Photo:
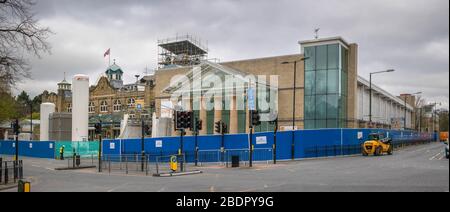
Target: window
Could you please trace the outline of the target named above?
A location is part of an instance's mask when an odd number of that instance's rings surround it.
[[[131,108],[135,106],[135,99],[133,98],[129,98],[127,101],[128,108],[129,107]]]
[[[89,110],[88,108],[89,112],[90,113],[95,113],[95,103],[94,102],[90,102],[89,105]]]
[[[327,46],[325,45],[321,46],[318,46],[316,50],[316,70],[323,70],[327,69]]]
[[[71,113],[72,111],[72,104],[70,103],[68,103],[67,108],[67,112]]]
[[[122,109],[122,105],[120,100],[115,100],[113,106],[113,111],[116,112],[120,112]]]
[[[308,71],[315,70],[315,47],[308,47],[304,49],[305,53],[305,57],[309,57],[311,59],[306,60],[305,63],[305,70]]]
[[[339,67],[339,46],[338,44],[328,45],[328,63],[327,68],[330,69],[338,69]]]
[[[315,93],[318,94],[326,94],[327,92],[327,70],[321,70],[316,72],[316,89]]]
[[[306,71],[305,74],[305,95],[311,95],[315,94],[315,88],[314,90],[315,80],[315,73],[317,72],[311,71]]]
[[[102,101],[100,105],[100,112],[108,112],[108,105],[106,101]]]
[[[330,94],[335,94],[339,93],[339,71],[334,69],[330,70],[328,70],[327,83],[327,93]]]

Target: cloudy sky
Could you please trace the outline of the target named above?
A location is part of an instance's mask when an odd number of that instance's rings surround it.
[[[15,93],[24,90],[33,95],[40,93],[45,89],[55,91],[57,82],[61,81],[65,71],[69,77],[79,73],[87,74],[94,80],[107,68],[108,60],[103,58],[104,51],[111,47],[112,58],[125,70],[125,81],[131,83],[135,74],[144,74],[146,66],[150,70],[156,68],[157,60],[157,39],[188,33],[208,41],[211,57],[226,61],[300,53],[298,41],[312,39],[314,28],[320,27],[320,37],[342,36],[349,42],[359,43],[359,75],[368,79],[369,72],[395,68],[395,73],[378,75],[373,79],[376,84],[394,94],[422,91],[428,100],[444,102],[447,109],[449,100],[449,0],[443,0],[244,0],[154,0],[142,1],[104,0],[38,0],[35,11],[42,25],[49,26],[55,34],[49,40],[52,45],[52,54],[39,59],[31,59],[33,79],[21,83]]]

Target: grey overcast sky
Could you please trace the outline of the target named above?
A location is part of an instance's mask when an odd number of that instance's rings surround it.
[[[68,78],[78,73],[89,74],[92,84],[105,70],[109,61],[103,58],[103,53],[110,47],[112,56],[125,72],[125,82],[133,83],[135,74],[143,74],[145,67],[152,69],[156,68],[157,58],[157,39],[188,33],[208,41],[210,52],[210,58],[218,58],[222,61],[226,61],[300,53],[298,41],[312,39],[314,28],[320,27],[320,37],[341,36],[349,42],[359,43],[359,75],[368,79],[369,72],[395,68],[397,72],[390,74],[378,75],[373,79],[375,83],[395,95],[423,91],[427,100],[443,102],[448,109],[449,95],[449,0],[443,0],[150,0],[146,1],[102,0],[38,0],[35,12],[42,25],[49,26],[55,33],[50,39],[52,46],[52,54],[39,59],[31,59],[33,79],[20,83],[16,93],[24,89],[33,96],[45,90],[56,91],[56,83],[63,79],[63,73],[67,72]]]

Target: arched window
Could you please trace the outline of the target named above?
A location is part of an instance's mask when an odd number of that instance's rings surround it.
[[[133,98],[129,98],[127,101],[128,108],[129,107],[131,108],[135,106],[135,99]]]
[[[100,112],[108,112],[108,103],[106,101],[102,101],[100,107]]]
[[[95,103],[93,102],[89,102],[89,113],[95,113]]]
[[[122,109],[122,105],[120,100],[115,100],[113,106],[114,113],[115,112],[120,112]]]
[[[72,104],[70,103],[68,103],[67,108],[67,112],[71,113],[72,111]]]

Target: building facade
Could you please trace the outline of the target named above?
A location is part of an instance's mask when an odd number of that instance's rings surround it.
[[[135,83],[127,84],[123,84],[123,70],[114,62],[97,81],[94,85],[90,86],[89,93],[89,134],[89,140],[95,139],[94,129],[93,125],[101,121],[104,128],[104,138],[117,138],[120,134],[121,122],[125,114],[129,114],[131,121],[144,119],[147,124],[151,123],[150,119],[154,107],[153,92],[154,83],[153,76],[144,76]],[[58,83],[58,89],[57,93],[52,93],[45,91],[42,98],[43,102],[50,102],[56,104],[56,112],[65,113],[72,113],[72,99],[71,84],[64,79],[62,82]]]
[[[203,120],[203,128],[199,134],[214,134],[214,123],[220,121],[226,123],[229,127],[229,133],[249,133],[249,111],[250,105],[248,89],[255,85],[258,94],[261,88],[270,90],[265,97],[257,95],[257,98],[268,98],[274,96],[277,107],[275,114],[278,119],[278,126],[279,130],[302,129],[341,128],[355,128],[366,127],[402,129],[405,111],[407,128],[414,126],[413,114],[414,109],[410,102],[405,105],[401,99],[373,85],[372,93],[372,123],[368,123],[368,84],[366,80],[358,76],[358,45],[349,43],[339,37],[320,39],[299,42],[301,54],[218,63],[204,61],[199,65],[162,68],[156,71],[154,78],[156,84],[154,88],[156,107],[156,113],[158,117],[170,117],[171,111],[180,108],[184,110],[193,110],[196,118]],[[222,80],[230,76],[241,79],[241,87],[237,86],[228,87],[224,85],[220,87],[223,91],[215,92],[214,96],[209,95],[212,89],[210,75]],[[192,83],[197,80],[201,82],[199,88],[190,88],[188,99],[172,98],[178,92],[188,92],[180,88],[180,84]],[[255,131],[273,131],[276,123],[269,120],[256,127]],[[252,84],[248,76],[265,76],[266,80],[257,80]],[[185,76],[179,84],[173,83],[174,76]],[[269,79],[272,75],[278,78],[276,85]],[[208,108],[198,107],[209,103],[213,106]],[[261,112],[265,112],[258,103],[256,109]],[[174,130],[171,135],[178,135]]]

